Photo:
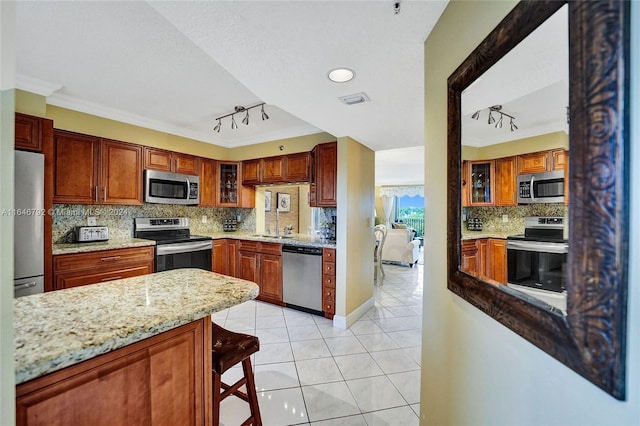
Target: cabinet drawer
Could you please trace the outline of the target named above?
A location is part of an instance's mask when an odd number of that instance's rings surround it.
[[[323,274],[323,287],[330,287],[335,288],[335,275]]]
[[[256,241],[250,241],[242,240],[239,245],[239,250],[245,251],[282,256],[282,245],[278,243],[267,243]]]
[[[335,263],[329,262],[323,262],[323,274],[336,276],[335,275]]]
[[[323,251],[323,261],[326,262],[331,262],[335,263],[336,251],[335,249],[324,248]]]
[[[154,246],[142,247],[108,250],[86,253],[82,253],[54,256],[54,270],[56,273],[64,271],[80,270],[99,267],[103,268],[111,266],[118,268],[123,264],[134,262],[153,262],[154,254]]]
[[[335,289],[333,288],[327,287],[323,287],[323,303],[327,303],[328,302],[333,304],[335,301]]]
[[[122,268],[112,271],[97,271],[92,273],[91,271],[81,271],[64,273],[55,275],[55,289],[57,290],[97,283],[106,282],[124,278],[128,278],[153,273],[153,263],[148,263],[150,264],[134,266],[127,268]]]

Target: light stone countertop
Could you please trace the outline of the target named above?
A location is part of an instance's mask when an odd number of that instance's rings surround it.
[[[198,269],[178,269],[163,272],[23,297],[14,300],[15,378],[18,384],[64,368],[200,319],[221,310],[255,298],[258,294],[258,287],[255,283]]]
[[[305,246],[309,247],[336,248],[336,243],[325,240],[305,234],[290,234],[290,236],[278,238],[274,236],[266,236],[266,234],[235,232],[221,232],[223,233],[198,234],[209,236],[215,239],[231,239],[257,241]]]
[[[486,238],[505,239],[509,236],[514,234],[511,232],[507,233],[503,232],[479,231],[469,231],[465,229],[462,231],[462,235],[461,239],[464,240],[482,239]]]
[[[60,244],[53,244],[52,254],[56,255],[78,253],[125,248],[148,246],[153,246],[156,242],[152,240],[133,238],[128,239],[110,239],[109,241],[101,242],[68,243]]]

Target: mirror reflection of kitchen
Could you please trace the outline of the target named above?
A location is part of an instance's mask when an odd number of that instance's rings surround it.
[[[566,264],[568,248],[568,164],[569,149],[568,128],[568,18],[566,5],[464,91],[462,95],[462,247],[461,270],[535,303],[541,301],[566,313]]]

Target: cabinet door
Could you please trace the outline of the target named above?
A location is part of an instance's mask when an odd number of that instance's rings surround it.
[[[502,284],[507,284],[507,263],[506,240],[498,239],[489,239],[489,245],[488,249],[489,259],[487,263],[488,268],[487,275],[489,278]]]
[[[172,171],[172,156],[170,151],[167,151],[153,148],[145,147],[144,150],[144,169],[149,169],[169,172]]]
[[[557,149],[551,151],[551,170],[564,170],[568,165],[568,151],[563,149]]]
[[[477,276],[479,263],[478,258],[478,249],[475,240],[463,240],[462,243],[461,253],[462,251],[461,268],[462,270],[472,275]]]
[[[173,171],[177,173],[192,175],[198,175],[199,170],[200,166],[199,164],[200,160],[199,157],[194,156],[186,154],[178,153],[173,153]]]
[[[20,426],[35,425],[150,425],[154,424],[177,425],[192,425],[205,424],[206,405],[212,403],[206,399],[211,380],[202,378],[211,374],[206,368],[205,356],[211,356],[205,348],[210,347],[210,326],[206,325],[208,319],[196,321],[39,378],[18,385],[16,389],[16,424]]]
[[[244,279],[259,284],[258,267],[258,253],[250,252],[239,250],[237,259],[238,261],[237,268],[237,272],[238,278]],[[262,289],[260,289],[260,293],[262,293]]]
[[[466,160],[462,162],[461,179],[462,190],[461,191],[462,197],[461,204],[463,208],[469,206],[470,200],[470,190],[469,192],[470,186],[469,181],[470,177],[469,166],[469,161]]]
[[[237,268],[238,260],[238,241],[234,240],[228,240],[228,275],[234,277],[238,277],[238,272]]]
[[[239,163],[235,162],[226,162],[218,161],[217,173],[218,181],[216,199],[216,205],[220,207],[237,207],[239,203],[238,190],[238,179]]]
[[[495,184],[494,180],[495,160],[491,160],[487,161],[469,161],[469,176],[470,206],[489,206],[494,205],[494,192]]]
[[[518,174],[525,174],[541,172],[545,172],[550,170],[549,155],[549,151],[545,151],[541,152],[536,152],[527,154],[523,154],[518,156]]]
[[[260,294],[264,300],[267,300],[273,303],[276,302],[282,302],[282,257],[273,255],[260,254]]]
[[[54,130],[54,184],[53,203],[93,204],[98,202],[98,184],[99,172],[98,168],[99,152],[99,138],[58,130]]]
[[[283,156],[278,156],[276,157],[271,157],[262,159],[262,173],[261,182],[266,183],[279,183],[285,181],[285,174],[286,158]]]
[[[229,275],[228,264],[229,264],[228,245],[228,240],[222,239],[213,241],[212,262],[212,271],[221,274],[225,275]]]
[[[486,276],[488,272],[487,263],[489,258],[488,251],[489,251],[488,244],[488,239],[484,238],[485,239],[480,239],[476,240],[477,254],[477,276],[482,277]]]
[[[40,118],[18,113],[15,113],[15,148],[18,149],[40,152],[42,151],[42,144],[40,134]]]
[[[496,193],[495,206],[517,206],[516,175],[516,157],[504,157],[496,160],[495,178],[496,184]]]
[[[200,163],[200,173],[199,177],[200,183],[200,206],[205,207],[211,207],[215,206],[215,160],[201,158]]]
[[[101,143],[101,162],[100,203],[108,204],[127,205],[143,205],[143,192],[142,188],[143,182],[143,151],[141,146],[116,141],[106,140],[103,139]]]
[[[260,183],[260,176],[261,166],[260,168],[261,160],[259,159],[254,159],[250,160],[246,160],[242,162],[242,181],[243,185],[254,185]]]
[[[308,182],[310,178],[311,160],[311,155],[308,151],[303,153],[289,154],[286,159],[286,174],[285,178],[287,182]]]
[[[315,203],[314,207],[337,207],[337,142],[331,142],[316,146],[315,151]]]

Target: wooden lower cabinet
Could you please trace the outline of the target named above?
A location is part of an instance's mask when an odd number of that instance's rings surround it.
[[[249,280],[258,284],[260,291],[257,299],[267,302],[283,306],[284,304],[282,294],[282,244],[274,243],[267,243],[252,241],[239,241],[238,245],[237,266],[237,277],[243,279]]]
[[[210,424],[211,410],[211,319],[207,317],[64,369],[18,385],[16,389],[16,422],[17,426],[36,425],[199,425]]]
[[[229,244],[228,240],[224,239],[213,240],[212,259],[212,270],[213,272],[225,275],[229,275]]]
[[[54,290],[62,289],[131,277],[154,273],[154,248],[150,246],[108,250],[83,253],[56,255],[53,260]]]
[[[501,284],[507,284],[508,279],[507,274],[507,249],[506,245],[507,241],[503,239],[492,239],[494,238],[488,240],[487,272],[486,274],[488,278]]]
[[[470,274],[474,276],[478,276],[479,269],[478,248],[475,240],[463,240],[461,244],[462,249],[461,270]]]
[[[323,311],[326,318],[333,319],[335,312],[335,286],[336,270],[335,272],[336,264],[336,249],[324,248],[323,251],[323,274],[322,287],[323,301]]]

